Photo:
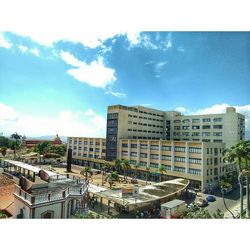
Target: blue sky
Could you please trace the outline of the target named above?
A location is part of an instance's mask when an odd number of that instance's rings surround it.
[[[64,135],[87,136],[105,136],[105,122],[107,106],[116,104],[133,105],[142,105],[163,110],[178,110],[187,114],[223,112],[228,105],[236,106],[238,112],[244,113],[248,119],[250,112],[250,32],[122,32],[98,33],[89,37],[83,32],[76,37],[72,36],[64,37],[59,35],[54,37],[49,34],[44,37],[34,33],[2,32],[0,36],[0,131],[7,135],[16,131],[30,136],[60,133]]]

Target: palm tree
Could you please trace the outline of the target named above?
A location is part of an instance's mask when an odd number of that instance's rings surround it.
[[[121,172],[122,166],[122,161],[119,159],[118,158],[115,162],[115,167],[119,174],[120,170]]]
[[[137,163],[134,167],[135,171],[135,178],[137,178],[137,174],[139,166]]]
[[[131,168],[129,161],[127,159],[123,159],[121,164],[122,166],[122,168],[124,172],[124,180],[126,180],[126,171]]]
[[[243,182],[244,170],[246,170],[250,167],[247,165],[250,157],[250,141],[241,141],[236,144],[236,145],[225,151],[224,152],[224,157],[225,161],[233,163],[237,163],[238,167],[239,175],[238,173],[238,178],[240,185],[240,216],[242,219],[243,211]],[[247,207],[249,211],[249,199],[247,199]],[[249,194],[249,185],[247,185],[247,194]],[[244,164],[244,160],[245,162],[245,167]],[[248,178],[247,181],[248,183]],[[248,210],[247,213],[249,212]]]
[[[84,175],[86,180],[88,179],[88,175],[90,175],[91,177],[92,173],[91,167],[88,166],[84,168],[85,169],[81,171],[81,174]]]
[[[101,169],[102,175],[102,187],[104,184],[104,178],[103,178],[106,173],[106,171],[110,169],[111,168],[111,164],[107,162],[106,162],[102,165]]]
[[[16,156],[17,142],[23,137],[16,132],[9,137],[15,139],[14,152],[14,158],[15,160]]]
[[[162,175],[165,171],[166,173],[165,167],[162,165],[161,165],[158,170],[160,174],[160,183],[162,179]]]
[[[119,180],[119,176],[117,172],[118,171],[114,171],[112,172],[107,176],[105,180],[109,183],[110,187],[110,189],[111,189],[114,182]]]

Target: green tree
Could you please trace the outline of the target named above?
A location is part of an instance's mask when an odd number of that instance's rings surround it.
[[[232,163],[236,163],[238,167],[238,178],[240,185],[240,215],[242,219],[243,213],[243,182],[244,170],[249,170],[248,162],[250,158],[250,141],[240,141],[234,146],[229,149],[228,149],[223,152],[224,156],[224,161]],[[249,196],[249,185],[247,185],[247,193]],[[249,199],[247,199],[247,208],[249,208]],[[247,212],[249,216],[249,209],[247,209],[248,210]],[[248,178],[247,181],[248,183]]]
[[[137,164],[133,167],[135,170],[135,178],[137,178],[137,176],[139,165]]]
[[[111,189],[113,184],[114,184],[115,181],[119,181],[119,176],[117,172],[118,171],[114,171],[109,174],[108,175],[106,178],[106,180],[109,184],[110,185],[110,189]]]
[[[7,137],[1,136],[0,137],[0,147],[8,147],[9,145],[9,139]]]
[[[82,175],[84,175],[86,180],[88,179],[88,176],[92,176],[93,173],[91,167],[88,166],[84,168],[81,172]]]
[[[145,171],[146,169],[146,186],[148,181],[148,176],[150,173],[150,169],[147,165]]]
[[[102,174],[102,187],[104,184],[104,176],[106,173],[106,171],[111,169],[111,164],[108,162],[104,162],[106,163],[102,164],[101,170]]]
[[[48,153],[53,153],[57,154],[61,156],[65,156],[66,152],[66,145],[54,145],[50,143],[46,148],[45,146],[45,151]]]
[[[20,144],[19,145],[21,145],[20,140],[22,137],[21,135],[20,135],[16,132],[9,137],[15,140],[15,142],[14,146],[15,144],[14,149],[14,160],[16,157],[16,151],[18,146],[18,141]]]
[[[165,171],[166,173],[165,167],[162,165],[161,165],[158,170],[160,174],[160,183],[162,179],[162,175]]]
[[[51,142],[43,141],[45,142],[42,142],[36,145],[35,148],[35,152],[38,152],[40,154],[44,154],[48,152],[48,149],[51,144],[52,146]]]
[[[126,174],[127,170],[131,169],[131,167],[129,161],[126,159],[122,159],[121,166],[122,164],[122,168],[124,172],[124,180],[126,180]]]
[[[115,161],[115,167],[118,172],[120,172],[122,169],[122,160],[118,159]]]
[[[5,157],[5,156],[7,152],[7,147],[3,146],[4,147],[1,147],[0,151],[3,156]]]

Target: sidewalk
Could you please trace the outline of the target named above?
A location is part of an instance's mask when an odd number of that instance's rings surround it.
[[[235,207],[231,208],[230,209],[236,218],[239,218],[240,214],[240,200]],[[233,218],[231,214],[230,212],[229,214],[228,210],[226,213],[225,211],[224,218],[228,219],[232,219]],[[245,211],[247,206],[247,199],[248,198],[244,197],[243,202],[243,211]]]

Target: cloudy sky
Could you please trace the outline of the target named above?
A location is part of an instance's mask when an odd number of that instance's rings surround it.
[[[144,105],[148,107],[164,110],[177,110],[186,114],[217,113],[224,112],[227,106],[234,106],[249,119],[250,111],[250,32],[243,32],[145,32],[137,30],[121,30],[107,31],[100,28],[93,30],[80,27],[80,15],[76,15],[78,23],[77,28],[70,26],[68,20],[58,29],[56,25],[64,20],[65,16],[58,14],[58,18],[54,27],[50,28],[54,16],[47,11],[46,17],[49,21],[43,27],[41,20],[37,25],[36,21],[43,15],[43,6],[39,6],[39,12],[32,13],[35,24],[28,19],[8,19],[5,12],[0,13],[4,21],[0,25],[0,134],[8,135],[16,131],[27,136],[53,135],[57,133],[67,136],[105,136],[106,116],[107,106],[116,104],[131,105]],[[247,119],[247,130],[250,131],[250,124]]]

